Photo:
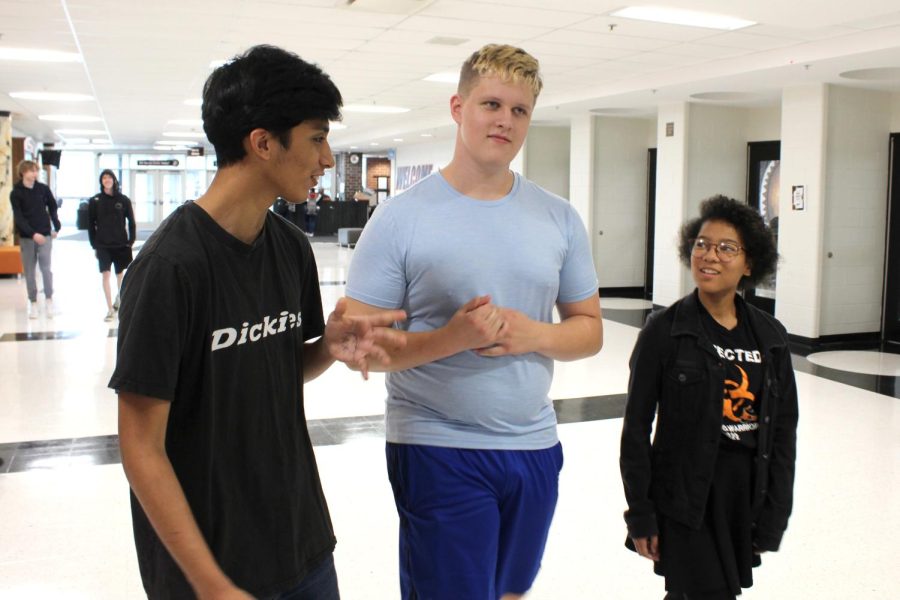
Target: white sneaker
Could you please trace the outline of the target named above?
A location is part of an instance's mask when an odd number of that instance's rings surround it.
[[[46,315],[48,319],[52,319],[54,315],[53,304],[52,299],[45,299],[45,309]]]
[[[105,322],[111,322],[115,317],[115,310],[113,309],[109,309],[104,319]]]
[[[29,302],[28,317],[33,320],[38,319],[38,307],[37,302]]]

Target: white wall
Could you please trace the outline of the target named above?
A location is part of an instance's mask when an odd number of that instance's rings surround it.
[[[416,144],[407,145],[396,148],[391,181],[391,196],[395,193],[394,186],[397,181],[397,167],[404,167],[430,164],[434,165],[433,173],[447,165],[452,158],[454,145],[454,138],[450,138]]]
[[[891,112],[891,132],[896,133],[900,133],[900,92],[890,94]]]
[[[532,126],[527,137],[524,155],[524,175],[530,180],[536,183],[545,189],[568,200],[569,194],[570,158],[570,127]]]
[[[814,339],[819,337],[819,321],[823,255],[822,244],[824,223],[826,150],[827,136],[826,124],[828,99],[826,87],[819,83],[785,88],[782,95],[781,179],[778,251],[781,256],[777,274],[776,315],[790,333]],[[806,186],[806,208],[802,211],[791,210],[792,186]]]
[[[885,243],[889,137],[891,122],[890,94],[839,86],[830,86],[828,98],[826,197],[824,244],[825,255],[822,283],[820,335],[872,332],[880,331]]]
[[[593,190],[593,170],[594,136],[593,117],[590,113],[586,112],[572,118],[570,122],[570,156],[569,201],[573,207],[578,213],[589,234],[589,240],[593,252],[596,234],[592,233],[595,229],[594,225]],[[595,261],[595,268],[598,272],[602,271],[603,266]]]
[[[657,176],[654,245],[653,302],[667,307],[686,293],[680,262],[677,255],[677,238],[678,228],[685,218],[685,196],[687,188],[688,134],[691,114],[688,103],[665,104],[659,107],[657,123]],[[674,136],[666,137],[666,125],[669,121],[674,124]]]
[[[779,104],[778,106],[768,108],[748,109],[745,110],[746,125],[746,142],[776,141],[781,139],[781,108]]]
[[[644,281],[647,229],[647,180],[648,138],[655,134],[656,119],[637,119],[606,117],[595,117],[594,122],[594,226],[592,231],[594,256],[600,287],[643,287]]]

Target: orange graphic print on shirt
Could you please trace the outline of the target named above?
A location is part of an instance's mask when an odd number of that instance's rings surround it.
[[[746,372],[740,366],[735,365],[741,375],[741,381],[737,382],[731,379],[725,379],[725,385],[723,403],[723,416],[730,421],[737,423],[755,422],[757,419],[754,409],[755,395],[749,391],[749,379]]]

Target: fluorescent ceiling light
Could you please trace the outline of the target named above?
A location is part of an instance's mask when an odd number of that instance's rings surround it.
[[[160,146],[193,146],[197,144],[197,141],[185,140],[158,140],[153,144]]]
[[[205,139],[207,135],[203,132],[192,132],[185,131],[181,132],[164,132],[161,134],[165,137],[175,137],[192,138]]]
[[[69,93],[37,92],[32,92],[27,91],[23,92],[13,92],[9,93],[10,97],[18,99],[33,100],[59,101],[64,102],[71,102],[90,101],[94,99],[93,96],[83,94]]]
[[[698,27],[727,30],[735,30],[757,24],[755,22],[723,15],[665,7],[649,6],[635,6],[626,8],[610,13],[611,16],[670,24]]]
[[[190,99],[184,100],[183,104],[190,106],[201,106],[202,104],[202,98],[192,98]]]
[[[94,144],[110,144],[113,142],[109,139],[91,139],[91,143]]]
[[[409,108],[372,104],[370,105],[347,105],[342,108],[343,112],[371,113],[388,114],[404,113],[409,111]]]
[[[433,137],[433,134],[427,133],[423,133],[419,135],[422,137]]]
[[[371,142],[370,145],[373,146],[380,146],[380,143],[376,142]]]
[[[64,143],[68,145],[73,144],[71,145],[78,144],[85,144],[89,143],[90,140],[87,138],[67,138]]]
[[[332,131],[343,130],[347,128],[347,125],[343,124],[344,123],[336,122],[333,121],[329,123],[329,129]]]
[[[453,84],[457,84],[459,80],[459,73],[457,72],[447,71],[449,72],[439,72],[429,75],[423,79],[424,81]]]
[[[0,60],[11,60],[41,62],[81,62],[82,58],[80,54],[71,52],[65,52],[52,50],[31,48],[0,48]]]
[[[402,142],[405,140],[402,138],[393,138],[392,142],[393,141],[398,142]]]
[[[202,119],[174,119],[168,121],[168,124],[183,126],[194,127],[202,127],[203,123]]]
[[[38,115],[39,120],[48,121],[75,122],[101,122],[102,118],[94,116],[83,115],[48,114],[50,115]]]
[[[57,129],[53,132],[61,136],[70,135],[105,135],[108,133],[104,130],[94,129]]]

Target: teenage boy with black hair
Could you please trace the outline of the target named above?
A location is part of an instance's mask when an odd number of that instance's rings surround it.
[[[204,86],[202,112],[206,134],[216,150],[219,170],[208,191],[198,200],[179,207],[147,241],[125,277],[120,314],[117,366],[109,384],[119,393],[119,434],[123,465],[132,489],[133,528],[143,582],[149,598],[244,598],[290,594],[290,598],[329,600],[339,597],[332,555],[335,539],[304,417],[303,384],[321,374],[337,359],[364,370],[366,361],[387,359],[382,343],[402,343],[386,325],[404,318],[402,311],[385,311],[366,317],[347,317],[343,298],[325,323],[314,256],[305,235],[268,210],[276,196],[297,203],[334,162],[327,138],[330,120],[338,118],[342,98],[327,74],[291,53],[269,46],[257,46],[212,73]]]
[[[132,204],[129,198],[121,193],[118,180],[113,171],[105,168],[99,176],[101,191],[90,199],[88,205],[88,233],[90,245],[94,249],[102,279],[102,284],[107,306],[105,321],[112,321],[119,306],[119,295],[125,270],[133,261],[132,248],[136,238],[136,224]],[[113,301],[110,281],[111,269],[114,265],[116,276],[116,295]]]

